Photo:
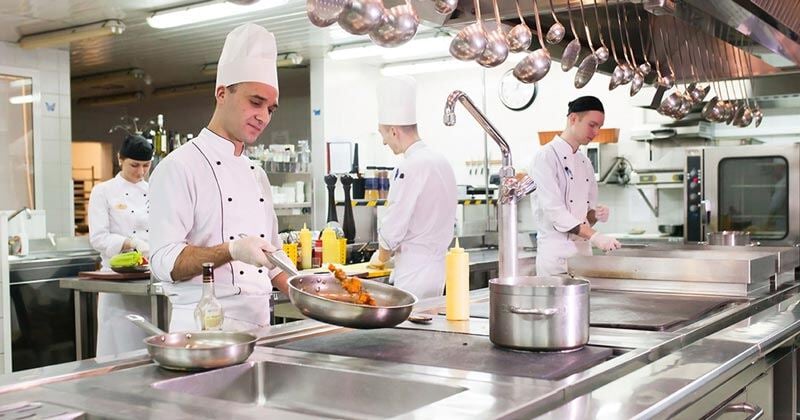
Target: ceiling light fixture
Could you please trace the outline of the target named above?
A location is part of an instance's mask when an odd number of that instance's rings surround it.
[[[152,91],[152,95],[159,98],[172,97],[201,92],[208,94],[213,94],[215,86],[215,82],[202,82],[198,83],[158,88]]]
[[[25,35],[20,38],[18,42],[21,48],[28,49],[32,49],[58,46],[81,40],[113,35],[118,35],[123,33],[125,29],[125,25],[119,20],[105,20],[105,21],[58,30],[33,34]]]
[[[130,68],[128,69],[77,77],[71,79],[71,84],[72,88],[96,87],[101,87],[110,84],[116,84],[131,81],[143,80],[147,81],[147,76],[143,69],[137,68]]]
[[[277,56],[276,66],[279,68],[288,68],[302,65],[304,61],[304,57],[298,53],[291,52],[287,53],[279,53]],[[216,63],[208,63],[203,65],[200,73],[207,75],[216,75],[218,64]]]
[[[237,4],[229,1],[215,0],[186,6],[161,10],[154,12],[151,16],[147,17],[147,21],[150,26],[154,28],[161,29],[169,28],[223,18],[278,7],[287,4],[289,0],[261,0],[255,3],[244,5]]]
[[[145,97],[142,91],[136,91],[135,92],[131,92],[114,95],[81,98],[77,100],[77,105],[98,106],[122,104],[140,101]]]
[[[19,104],[33,103],[35,98],[34,95],[21,95],[19,96],[15,96],[9,97],[9,102],[16,105]]]
[[[449,53],[449,48],[451,37],[447,36],[437,36],[427,38],[415,39],[401,46],[393,48],[386,48],[370,43],[363,43],[356,45],[335,46],[327,55],[328,58],[334,60],[347,60],[371,57],[381,57],[385,60],[400,60],[414,57],[437,56],[446,57]]]
[[[405,62],[406,63],[389,64],[382,67],[380,71],[382,75],[387,76],[409,75],[425,73],[438,72],[449,70],[472,68],[476,70],[481,70],[482,68],[473,64],[475,63],[461,61],[451,58],[444,59],[432,60],[409,63]]]

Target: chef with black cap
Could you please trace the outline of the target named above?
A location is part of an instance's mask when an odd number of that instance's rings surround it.
[[[269,123],[278,105],[277,49],[274,35],[261,26],[250,23],[234,28],[227,36],[219,59],[214,93],[215,110],[207,126],[191,141],[168,155],[156,168],[151,179],[152,205],[151,217],[152,275],[163,282],[172,307],[170,331],[198,330],[193,313],[202,293],[202,263],[213,262],[216,295],[224,311],[223,331],[238,331],[259,328],[269,324],[269,300],[274,285],[288,295],[288,275],[268,261],[265,252],[283,254],[269,181],[262,167],[253,164],[243,152],[246,145],[252,145]]]
[[[150,170],[153,153],[153,145],[143,137],[132,135],[125,139],[118,155],[120,171],[114,178],[94,186],[91,192],[88,213],[89,235],[91,246],[101,254],[103,271],[110,271],[109,262],[110,258],[122,252],[137,250],[148,256],[149,252],[148,238],[149,234],[148,217],[149,210],[148,183],[145,179]],[[98,317],[97,356],[111,355],[144,348],[143,339],[148,335],[126,319],[125,315],[135,313],[146,317],[149,313],[149,298],[142,296],[132,296],[110,293],[98,293]]]
[[[608,207],[597,204],[598,190],[591,161],[578,148],[591,142],[604,124],[604,110],[602,102],[594,96],[583,96],[569,103],[566,129],[550,142],[539,149],[531,165],[530,174],[538,187],[532,197],[534,219],[537,223],[537,242],[536,275],[543,276],[562,274],[567,272],[567,258],[576,255],[592,255],[591,246],[607,251],[617,249],[621,246],[617,240],[594,230],[596,222],[607,222],[609,215]]]

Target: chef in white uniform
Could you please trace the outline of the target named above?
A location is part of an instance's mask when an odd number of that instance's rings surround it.
[[[278,105],[278,88],[275,39],[272,33],[255,24],[243,24],[228,34],[219,60],[215,93],[216,107],[210,122],[197,137],[168,155],[156,168],[151,180],[151,269],[154,276],[164,282],[172,307],[170,331],[198,330],[192,314],[202,294],[202,262],[214,262],[215,294],[224,308],[223,330],[240,331],[269,325],[269,297],[274,285],[286,294],[288,276],[268,262],[264,252],[282,252],[269,181],[264,171],[242,154],[246,145],[252,145],[269,123]]]
[[[149,230],[148,221],[149,204],[148,184],[145,178],[149,172],[153,155],[153,146],[141,136],[128,136],[123,143],[118,157],[121,170],[115,177],[94,187],[91,192],[88,212],[89,236],[92,247],[102,255],[102,271],[110,271],[109,261],[114,255],[136,249],[147,256],[149,252],[148,239]],[[148,335],[125,318],[125,315],[133,313],[149,318],[150,309],[149,300],[146,296],[134,296],[111,293],[98,293],[98,326],[96,356],[106,356],[144,348],[143,339]]]
[[[592,255],[591,246],[607,251],[619,248],[620,244],[617,240],[594,230],[595,223],[608,221],[609,208],[597,203],[598,190],[591,162],[577,147],[590,143],[598,133],[604,122],[604,110],[601,100],[592,96],[583,96],[569,103],[567,127],[561,134],[539,149],[531,164],[530,173],[538,188],[532,196],[532,206],[537,226],[537,242],[536,273],[539,277],[567,273],[567,258],[576,255]]]
[[[390,279],[394,285],[411,293],[421,299],[442,295],[445,281],[445,253],[453,238],[456,219],[457,197],[455,176],[452,168],[444,156],[430,148],[420,139],[417,128],[416,109],[416,83],[413,78],[406,76],[381,79],[378,88],[379,131],[385,144],[397,155],[404,154],[404,158],[391,174],[387,208],[381,218],[378,231],[379,249],[373,256],[370,263],[373,267],[382,267],[391,260],[395,263]]]

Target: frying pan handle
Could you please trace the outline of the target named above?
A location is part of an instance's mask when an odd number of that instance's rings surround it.
[[[527,315],[536,315],[544,317],[548,317],[552,316],[559,311],[555,308],[540,309],[534,308],[520,308],[513,306],[508,307],[509,312],[516,314]]]
[[[291,262],[286,254],[281,250],[280,250],[273,253],[265,252],[267,259],[289,275],[290,276],[295,276],[299,274],[298,272]]]
[[[153,335],[162,335],[167,333],[163,331],[156,326],[147,321],[146,319],[139,315],[133,314],[127,314],[126,318],[145,331]]]

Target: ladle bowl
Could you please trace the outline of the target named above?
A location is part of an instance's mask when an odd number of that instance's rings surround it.
[[[630,91],[630,96],[632,97],[636,95],[640,91],[644,84],[644,76],[641,71],[637,69],[635,73],[631,82]]]
[[[501,28],[493,29],[487,35],[487,43],[485,48],[481,54],[475,59],[481,66],[489,68],[498,66],[506,60],[509,52],[509,47],[506,41],[506,38]]]
[[[381,24],[385,10],[381,0],[346,0],[342,11],[339,15],[338,20],[340,27],[349,33],[356,35],[363,35],[368,33],[376,28]]]
[[[336,22],[344,7],[345,0],[307,0],[307,16],[312,24],[318,27],[326,27],[331,25]]]
[[[541,48],[529,54],[516,65],[513,71],[514,76],[519,80],[525,83],[533,83],[540,80],[549,72],[551,65],[551,60],[548,50]]]
[[[464,28],[458,32],[451,42],[449,49],[450,54],[456,59],[464,61],[470,61],[476,59],[484,50],[488,42],[486,34],[480,24],[474,23]]]
[[[370,38],[375,44],[384,47],[395,47],[404,44],[413,38],[417,31],[419,24],[419,19],[416,13],[410,5],[406,4],[396,6],[392,7],[386,11],[379,26],[368,34]]]
[[[448,15],[452,13],[457,8],[458,4],[458,0],[434,0],[434,8],[437,13],[444,15]]]
[[[506,40],[509,50],[516,53],[525,51],[530,47],[532,40],[532,33],[530,29],[527,25],[519,24],[513,27],[506,35]]]
[[[598,64],[598,60],[594,54],[588,54],[581,62],[576,73],[574,81],[574,86],[577,88],[581,88],[585,86],[591,79],[596,71]]]

